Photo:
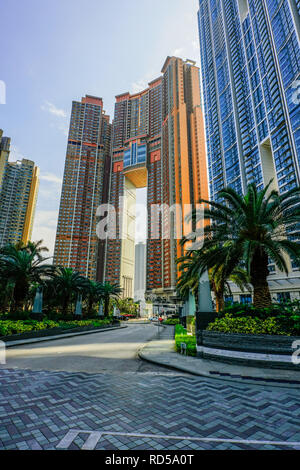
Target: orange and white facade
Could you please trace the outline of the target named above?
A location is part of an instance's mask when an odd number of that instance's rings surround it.
[[[61,199],[54,255],[54,264],[65,267],[69,267],[93,280],[102,280],[104,263],[105,247],[103,241],[99,242],[96,232],[97,221],[96,214],[98,206],[107,202],[111,164],[110,160],[111,126],[108,116],[104,112],[102,99],[91,96],[85,96],[80,102],[74,101],[72,107]]]
[[[187,207],[194,207],[201,198],[208,199],[208,186],[203,119],[200,95],[199,71],[194,62],[187,61],[174,57],[168,57],[163,67],[161,76],[149,84],[147,89],[135,95],[125,93],[116,97],[112,144],[112,166],[109,202],[115,207],[117,215],[117,238],[108,241],[106,253],[105,272],[105,280],[112,282],[118,282],[124,290],[124,297],[133,297],[134,283],[134,235],[136,188],[147,187],[148,229],[146,278],[147,294],[163,295],[174,299],[178,275],[176,259],[183,254],[180,244],[180,234],[186,233],[184,218],[178,217],[178,213],[184,214]],[[179,208],[174,218],[162,209],[158,228],[153,237],[153,213],[151,209],[155,206]],[[124,198],[120,208],[120,195]]]

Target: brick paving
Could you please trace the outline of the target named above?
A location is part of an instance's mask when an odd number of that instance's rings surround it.
[[[287,449],[284,445],[219,442],[203,442],[188,440],[192,438],[233,439],[247,441],[300,442],[300,391],[296,389],[224,382],[218,380],[164,372],[152,372],[97,374],[20,370],[2,368],[0,372],[0,449],[15,449],[26,450],[55,449],[70,430],[82,430],[70,445],[69,449],[82,449],[89,437],[83,432],[94,431],[107,433],[94,441],[94,449],[117,450],[190,450],[213,449]],[[185,436],[187,439],[171,440],[173,436]],[[147,435],[151,437],[140,437],[135,434]]]

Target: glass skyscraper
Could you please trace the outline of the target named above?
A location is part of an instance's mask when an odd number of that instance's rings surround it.
[[[200,0],[198,13],[206,128],[206,135],[211,199],[217,200],[219,191],[225,186],[230,186],[243,193],[249,183],[255,182],[258,188],[262,188],[273,179],[273,187],[283,193],[298,185],[300,181],[300,51],[299,43],[300,27],[300,0]],[[292,239],[299,239],[299,230],[289,234]]]
[[[297,82],[300,78],[299,17],[300,0],[200,0],[199,16],[199,25],[206,126],[210,187],[211,196],[214,200],[222,187],[229,185],[240,191],[244,191],[248,183],[255,182],[260,188],[274,178],[274,183],[282,193],[299,184],[300,140],[299,97],[297,100]]]

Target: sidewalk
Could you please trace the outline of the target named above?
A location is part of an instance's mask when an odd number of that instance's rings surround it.
[[[174,333],[174,327],[164,327],[155,339],[143,346],[139,351],[139,357],[146,361],[163,366],[195,375],[224,380],[233,381],[240,381],[238,382],[266,385],[294,387],[300,385],[300,371],[287,370],[250,367],[241,365],[233,365],[220,362],[192,357],[186,357],[175,352]]]

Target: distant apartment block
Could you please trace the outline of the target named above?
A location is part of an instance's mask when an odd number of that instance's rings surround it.
[[[148,88],[136,94],[124,93],[116,97],[112,145],[112,168],[110,194],[110,201],[119,216],[117,226],[118,239],[108,241],[105,271],[105,277],[108,281],[120,283],[124,297],[134,297],[134,278],[135,232],[129,228],[134,227],[135,215],[136,189],[147,187],[148,225],[147,233],[148,237],[146,259],[146,293],[159,296],[163,295],[170,299],[176,297],[176,288],[178,273],[176,259],[183,254],[183,249],[176,237],[182,228],[183,223],[173,219],[170,222],[170,237],[164,236],[161,222],[154,238],[152,231],[151,208],[155,205],[179,206],[183,211],[185,205],[194,205],[201,198],[208,199],[208,189],[203,120],[200,95],[199,69],[195,66],[195,62],[174,57],[167,57],[160,76],[149,84]],[[124,206],[120,207],[120,196],[124,196]]]
[[[8,162],[9,148],[9,139],[2,137],[1,141],[0,162],[0,184],[2,179],[0,194],[0,247],[10,243],[15,244],[19,242],[27,243],[31,239],[39,184],[39,169],[34,162],[23,158],[21,161],[13,162]]]
[[[211,198],[217,200],[219,191],[226,186],[230,186],[242,193],[246,190],[247,185],[254,182],[259,189],[265,187],[273,179],[273,188],[278,190],[282,194],[298,185],[300,181],[300,25],[300,2],[295,0],[200,0],[198,13],[202,70],[210,192]],[[289,280],[284,279],[280,273],[276,276],[275,266],[270,265],[270,272],[274,273],[271,280],[273,293],[300,291],[299,274],[291,275]],[[294,240],[299,239],[299,228],[294,231],[289,230],[289,237]]]
[[[10,150],[10,138],[4,137],[3,135],[3,131],[4,130],[0,129],[0,190],[1,192],[1,187],[2,185],[5,168],[8,161]]]
[[[101,98],[86,95],[80,102],[73,101],[62,190],[54,255],[54,264],[66,267],[70,267],[93,280],[102,280],[105,254],[105,241],[99,242],[96,232],[96,212],[99,205],[107,202],[109,186],[110,164],[111,125],[103,107],[103,102]]]
[[[134,289],[134,301],[145,301],[146,283],[146,244],[141,242],[135,246],[135,266]]]

